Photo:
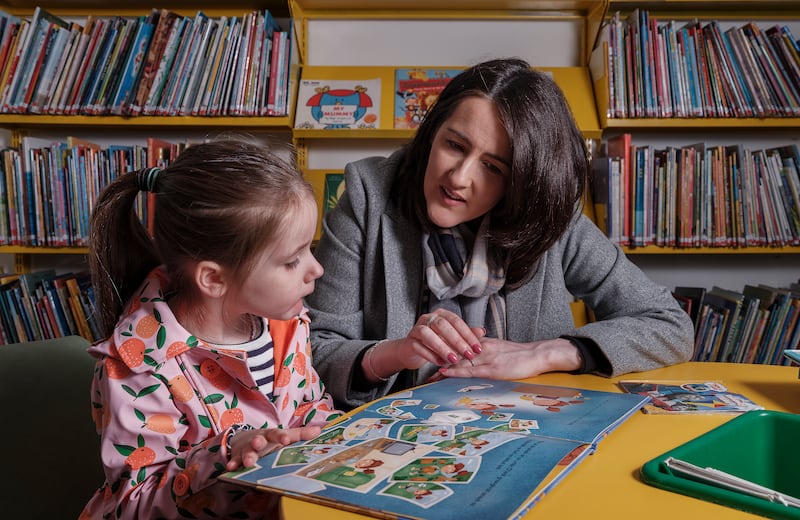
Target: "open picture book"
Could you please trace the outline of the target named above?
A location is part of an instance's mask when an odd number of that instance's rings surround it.
[[[595,451],[600,440],[649,401],[647,396],[506,381],[451,378],[391,395],[362,406],[326,428],[313,440],[296,443],[260,458],[256,466],[221,475],[219,479],[333,507],[382,518],[452,519],[457,511],[468,509],[472,518],[518,518],[528,511],[542,496],[584,458]]]

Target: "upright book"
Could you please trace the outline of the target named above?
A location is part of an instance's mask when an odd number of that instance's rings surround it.
[[[394,128],[412,129],[417,128],[429,110],[438,98],[440,93],[453,77],[460,73],[463,69],[451,68],[398,68],[395,72],[395,101]]]
[[[373,401],[325,428],[319,436],[309,441],[295,443],[261,458],[255,466],[219,476],[222,480],[358,513],[385,518],[451,519],[466,510],[472,518],[517,518],[523,515],[575,466],[596,449],[598,442],[650,400],[648,396],[485,379],[447,379]]]

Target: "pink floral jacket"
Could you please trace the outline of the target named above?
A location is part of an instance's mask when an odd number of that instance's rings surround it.
[[[275,376],[273,396],[269,399],[259,391],[246,365],[245,354],[218,351],[194,337],[179,324],[163,299],[164,271],[158,268],[149,275],[136,297],[132,298],[109,339],[90,347],[89,352],[98,359],[93,382],[91,398],[95,423],[102,437],[101,454],[107,480],[87,504],[80,518],[262,518],[268,510],[269,495],[216,481],[227,461],[226,441],[233,424],[247,424],[257,428],[285,428],[323,424],[339,415],[311,363],[308,316],[305,310],[295,319],[284,321],[269,320],[269,331],[275,346]]]

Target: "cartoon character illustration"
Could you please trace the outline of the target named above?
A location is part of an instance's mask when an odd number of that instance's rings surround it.
[[[490,416],[494,414],[498,408],[512,408],[516,405],[510,404],[496,404],[484,399],[478,399],[464,396],[456,402],[457,405],[466,407],[466,408],[477,411],[481,414]]]
[[[582,404],[584,401],[579,393],[568,400],[563,398],[560,396],[553,396],[538,394],[525,394],[520,397],[520,399],[530,401],[536,406],[540,406],[551,412],[557,412],[561,411],[562,407],[575,404]]]
[[[364,118],[364,123],[370,124],[375,122],[374,118],[369,119],[365,117],[368,108],[374,106],[371,97],[366,93],[367,88],[357,84],[353,89],[331,89],[327,86],[314,88],[316,93],[308,99],[306,105],[311,107],[311,115],[318,123],[323,124],[325,129],[353,128],[356,123]]]

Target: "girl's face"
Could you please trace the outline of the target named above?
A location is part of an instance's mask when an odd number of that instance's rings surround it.
[[[317,206],[313,200],[308,200],[297,209],[293,219],[286,227],[285,231],[261,253],[254,265],[253,270],[233,297],[228,300],[228,304],[237,306],[239,313],[249,313],[274,319],[285,320],[298,315],[303,307],[303,298],[313,292],[316,280],[324,273],[323,268],[311,253],[310,247],[315,233],[317,220]]]
[[[424,178],[424,193],[429,218],[438,227],[449,228],[478,218],[490,211],[501,198],[506,188],[511,169],[511,146],[509,138],[499,119],[499,114],[493,102],[481,97],[468,97],[463,100],[435,134]]]

